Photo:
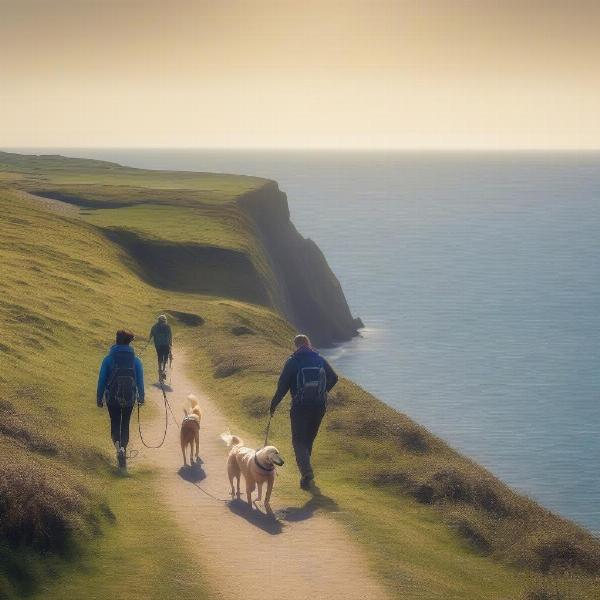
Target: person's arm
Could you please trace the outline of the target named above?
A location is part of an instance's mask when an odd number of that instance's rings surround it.
[[[148,340],[148,344],[151,341],[155,333],[155,325],[153,325],[150,331],[149,337]]]
[[[143,404],[145,400],[145,394],[144,379],[143,366],[141,361],[137,356],[135,359],[135,370],[136,382],[138,398],[138,403]]]
[[[328,393],[337,383],[338,381],[338,376],[327,361],[324,359],[324,368],[326,375],[326,388]]]
[[[168,343],[170,349],[172,345],[172,330],[170,326],[166,326],[168,327]]]
[[[102,361],[99,373],[97,388],[97,406],[102,407],[103,405],[103,399],[106,386],[108,379],[110,367],[110,357],[106,356]]]
[[[288,392],[295,372],[295,362],[293,359],[289,359],[285,364],[279,379],[276,391],[271,402],[270,411],[271,415],[273,415],[277,407]]]

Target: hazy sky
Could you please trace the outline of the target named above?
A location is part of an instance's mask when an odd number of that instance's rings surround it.
[[[600,148],[600,2],[596,0],[412,0],[408,1],[312,0],[0,0],[0,147],[29,146],[311,147],[486,148]]]

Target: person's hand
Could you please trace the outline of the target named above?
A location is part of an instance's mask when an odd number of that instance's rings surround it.
[[[270,416],[273,417],[275,413],[276,409],[275,407],[270,407]]]
[[[97,407],[102,408],[104,404],[102,398],[98,399],[97,400]]]
[[[138,398],[138,405],[142,406],[144,405],[145,399],[144,398],[140,398],[139,400]]]

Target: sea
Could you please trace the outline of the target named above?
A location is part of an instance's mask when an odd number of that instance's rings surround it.
[[[600,535],[600,153],[567,152],[456,152],[199,150],[55,149],[45,152],[104,159],[138,167],[239,173],[274,178],[288,195],[292,218],[301,233],[317,242],[340,281],[354,315],[360,316],[366,325],[360,336],[345,344],[324,350],[336,369],[486,467],[512,487]]]

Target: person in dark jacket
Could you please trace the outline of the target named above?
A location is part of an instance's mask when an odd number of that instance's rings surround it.
[[[338,377],[327,361],[312,348],[309,339],[306,335],[297,335],[294,340],[296,350],[286,362],[280,376],[277,388],[271,403],[270,412],[272,416],[280,402],[289,391],[292,399],[290,412],[292,440],[297,463],[301,476],[300,485],[302,489],[309,490],[314,483],[314,474],[311,463],[313,445],[326,410],[327,394],[337,383]]]
[[[132,332],[125,330],[119,330],[116,335],[116,344],[111,347],[108,355],[103,359],[99,373],[96,398],[98,407],[103,408],[105,398],[110,418],[111,437],[116,449],[119,467],[126,468],[126,450],[129,439],[129,423],[135,400],[142,406],[145,396],[144,387],[143,366],[130,344],[134,337]]]
[[[172,331],[167,321],[167,318],[164,314],[159,316],[157,321],[151,329],[149,337],[149,343],[153,338],[157,355],[159,375],[160,379],[164,381],[167,362],[171,355],[172,343]]]

